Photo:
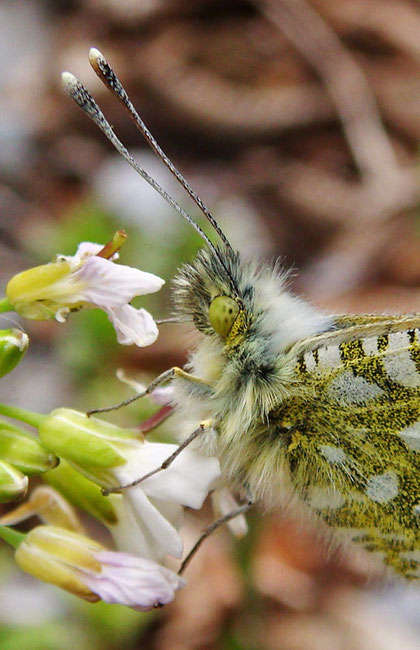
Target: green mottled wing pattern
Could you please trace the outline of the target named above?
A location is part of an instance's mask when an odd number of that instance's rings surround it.
[[[376,319],[375,335],[362,336],[375,317],[343,317],[331,343],[320,336],[319,347],[312,339],[306,350],[299,355],[296,370],[297,385],[302,389],[297,396],[287,401],[275,415],[276,424],[287,439],[287,457],[294,489],[302,500],[330,526],[344,537],[360,544],[397,573],[408,578],[419,577],[420,546],[419,533],[420,507],[419,486],[420,415],[420,319],[411,318],[410,325],[418,325],[407,330],[401,329],[405,319]]]

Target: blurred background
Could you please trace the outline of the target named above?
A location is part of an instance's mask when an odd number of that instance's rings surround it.
[[[159,319],[170,315],[170,280],[181,263],[190,260],[201,244],[194,232],[122,161],[88,118],[60,90],[60,72],[70,70],[90,89],[123,142],[137,154],[143,166],[203,225],[203,219],[161,163],[149,151],[122,108],[91,70],[86,57],[90,46],[97,46],[111,62],[154,135],[217,218],[231,242],[246,258],[281,259],[286,267],[293,267],[292,289],[331,313],[420,312],[420,291],[418,142],[420,138],[420,12],[417,0],[194,0],[2,0],[0,6],[0,282],[3,289],[13,273],[51,259],[56,253],[73,254],[80,240],[106,242],[119,227],[130,234],[120,261],[165,277],[166,290],[140,301]],[[116,606],[88,605],[19,573],[5,549],[0,555],[0,647],[4,650],[87,648],[153,649],[310,650],[415,649],[420,629],[418,590],[385,584],[366,557],[338,551],[328,554],[311,531],[296,527],[291,512],[250,517],[250,534],[238,543],[222,530],[209,541],[187,570],[189,585],[168,608],[144,615]],[[130,395],[114,376],[118,366],[146,381],[170,366],[184,364],[193,333],[180,325],[162,325],[158,343],[145,349],[119,347],[105,315],[94,310],[72,315],[67,324],[24,322],[32,343],[23,363],[1,382],[1,401],[45,412],[60,405],[83,409],[104,406]],[[131,427],[152,413],[150,405],[137,404],[110,417]],[[194,518],[188,513],[185,534],[188,548],[211,516],[210,511]],[[159,434],[170,437],[170,422]],[[10,318],[2,317],[2,327],[10,326]]]

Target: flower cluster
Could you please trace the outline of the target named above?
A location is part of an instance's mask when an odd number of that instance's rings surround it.
[[[0,518],[0,537],[16,548],[15,561],[25,571],[91,602],[102,600],[144,610],[170,602],[185,580],[165,565],[167,557],[182,558],[183,544],[179,533],[184,507],[199,509],[210,491],[216,486],[220,472],[218,461],[186,448],[164,471],[156,473],[129,489],[114,492],[114,488],[129,484],[157,469],[176,449],[176,445],[148,442],[140,431],[131,431],[68,408],[58,408],[49,414],[43,415],[0,404],[0,414],[9,418],[0,420],[0,502],[14,501],[25,496],[32,476],[41,477],[43,484],[30,491],[28,499]],[[133,297],[157,291],[164,281],[154,275],[115,263],[126,234],[121,231],[105,246],[88,242],[80,244],[74,256],[57,256],[53,262],[21,272],[8,282],[5,299],[0,301],[0,311],[15,311],[25,318],[40,320],[53,318],[62,323],[72,311],[88,307],[99,307],[105,311],[115,327],[118,340],[121,344],[149,345],[157,338],[158,330],[152,317],[145,309],[136,309],[129,304]],[[1,330],[0,335],[0,376],[10,372],[24,355],[30,340],[21,330]],[[109,550],[86,534],[75,507],[88,512],[110,530],[116,549]],[[26,534],[19,533],[12,527],[36,514],[41,523]],[[162,389],[154,397],[167,410],[170,396]],[[36,435],[11,422],[10,418],[31,425]],[[105,497],[103,490],[113,493]]]

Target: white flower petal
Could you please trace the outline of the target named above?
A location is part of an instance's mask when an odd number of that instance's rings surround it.
[[[173,401],[175,393],[173,386],[161,386],[154,389],[148,396],[154,403],[162,406],[171,405]],[[147,386],[143,384],[135,379],[128,376],[122,368],[118,368],[116,374],[118,379],[129,386],[138,394],[144,392]]]
[[[156,561],[162,561],[164,554],[163,549],[158,545],[143,521],[133,513],[131,506],[125,499],[117,513],[118,522],[112,526],[108,526],[117,549],[129,553],[150,559]]]
[[[140,504],[141,514],[135,510],[139,503],[134,498],[134,503],[129,499],[120,495],[112,495],[113,503],[117,516],[117,524],[108,526],[114,540],[115,545],[118,550],[161,562],[168,549],[167,542],[161,544],[161,540],[156,540],[148,527],[149,517],[143,521],[144,511]],[[180,528],[183,518],[183,510],[179,504],[168,503],[154,499],[150,500],[154,509],[158,511],[159,515],[168,521],[176,531]],[[173,537],[177,552],[180,547],[178,535]],[[170,530],[170,537],[174,534]],[[165,529],[165,536],[168,530]]]
[[[159,332],[153,317],[144,309],[136,309],[130,305],[124,305],[120,307],[111,309],[103,307],[113,325],[117,335],[118,342],[123,345],[130,345],[134,344],[140,347],[145,347],[154,343],[158,336]]]
[[[84,262],[88,257],[97,255],[103,250],[104,246],[103,244],[98,244],[91,242],[81,242],[78,247],[76,253],[71,259],[79,262]],[[115,252],[111,257],[107,258],[112,261],[119,259],[119,253]]]
[[[104,245],[91,242],[81,242],[78,246],[75,254],[72,259],[79,261],[83,261],[87,258],[91,256],[96,256],[104,247]]]
[[[83,300],[104,308],[112,308],[121,306],[131,301],[135,296],[153,293],[159,290],[164,285],[164,280],[155,275],[128,266],[116,264],[102,257],[90,256],[82,266],[73,273],[74,281],[84,283]]]
[[[237,509],[239,507],[239,503],[233,495],[227,488],[223,487],[215,490],[212,492],[211,497],[213,509],[216,517],[222,517]],[[248,526],[246,518],[244,514],[241,514],[228,522],[227,525],[233,535],[239,539],[245,536],[248,532]]]
[[[220,475],[220,466],[217,458],[204,456],[197,452],[187,448],[183,450],[168,468],[141,483],[140,488],[150,497],[198,509],[201,507],[208,493],[214,486]],[[138,478],[161,465],[178,447],[177,445],[144,441],[141,446],[127,457],[127,463],[124,467],[125,475],[130,477],[127,483]]]
[[[164,406],[172,404],[175,394],[173,386],[161,386],[153,390],[149,395],[150,399],[156,404]]]
[[[143,482],[142,486],[145,493],[154,498],[177,502],[189,507],[197,509],[201,508],[206,497],[220,476],[220,466],[218,460],[213,457],[206,457],[192,450],[184,449],[168,468]],[[161,462],[154,466],[158,467],[166,458],[162,458]]]
[[[124,492],[123,498],[132,509],[136,516],[140,518],[160,548],[161,548],[167,553],[178,558],[182,556],[183,548],[182,540],[176,529],[165,516],[161,514],[144,493],[141,485],[140,485]],[[173,505],[174,508],[180,509],[180,505]]]

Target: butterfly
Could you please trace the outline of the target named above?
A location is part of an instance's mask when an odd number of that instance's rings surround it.
[[[184,369],[171,369],[152,382],[152,387],[170,378],[174,393],[175,412],[184,432],[196,432],[181,444],[181,449],[194,438],[201,449],[220,458],[224,481],[240,494],[250,494],[253,502],[265,509],[277,506],[287,507],[316,523],[322,521],[336,538],[357,543],[395,573],[410,579],[419,577],[420,544],[419,537],[420,500],[418,487],[420,436],[420,315],[385,316],[377,315],[336,316],[323,313],[292,294],[287,287],[287,275],[278,266],[244,262],[227,239],[214,217],[167,157],[144,124],[109,64],[97,49],[90,50],[90,63],[100,78],[117,95],[148,142],[204,213],[221,242],[216,246],[193,219],[139,166],[115,135],[93,98],[76,78],[64,72],[63,87],[101,129],[132,167],[164,197],[200,234],[206,245],[194,260],[182,266],[175,277],[173,299],[176,319],[192,321],[202,335]]]

